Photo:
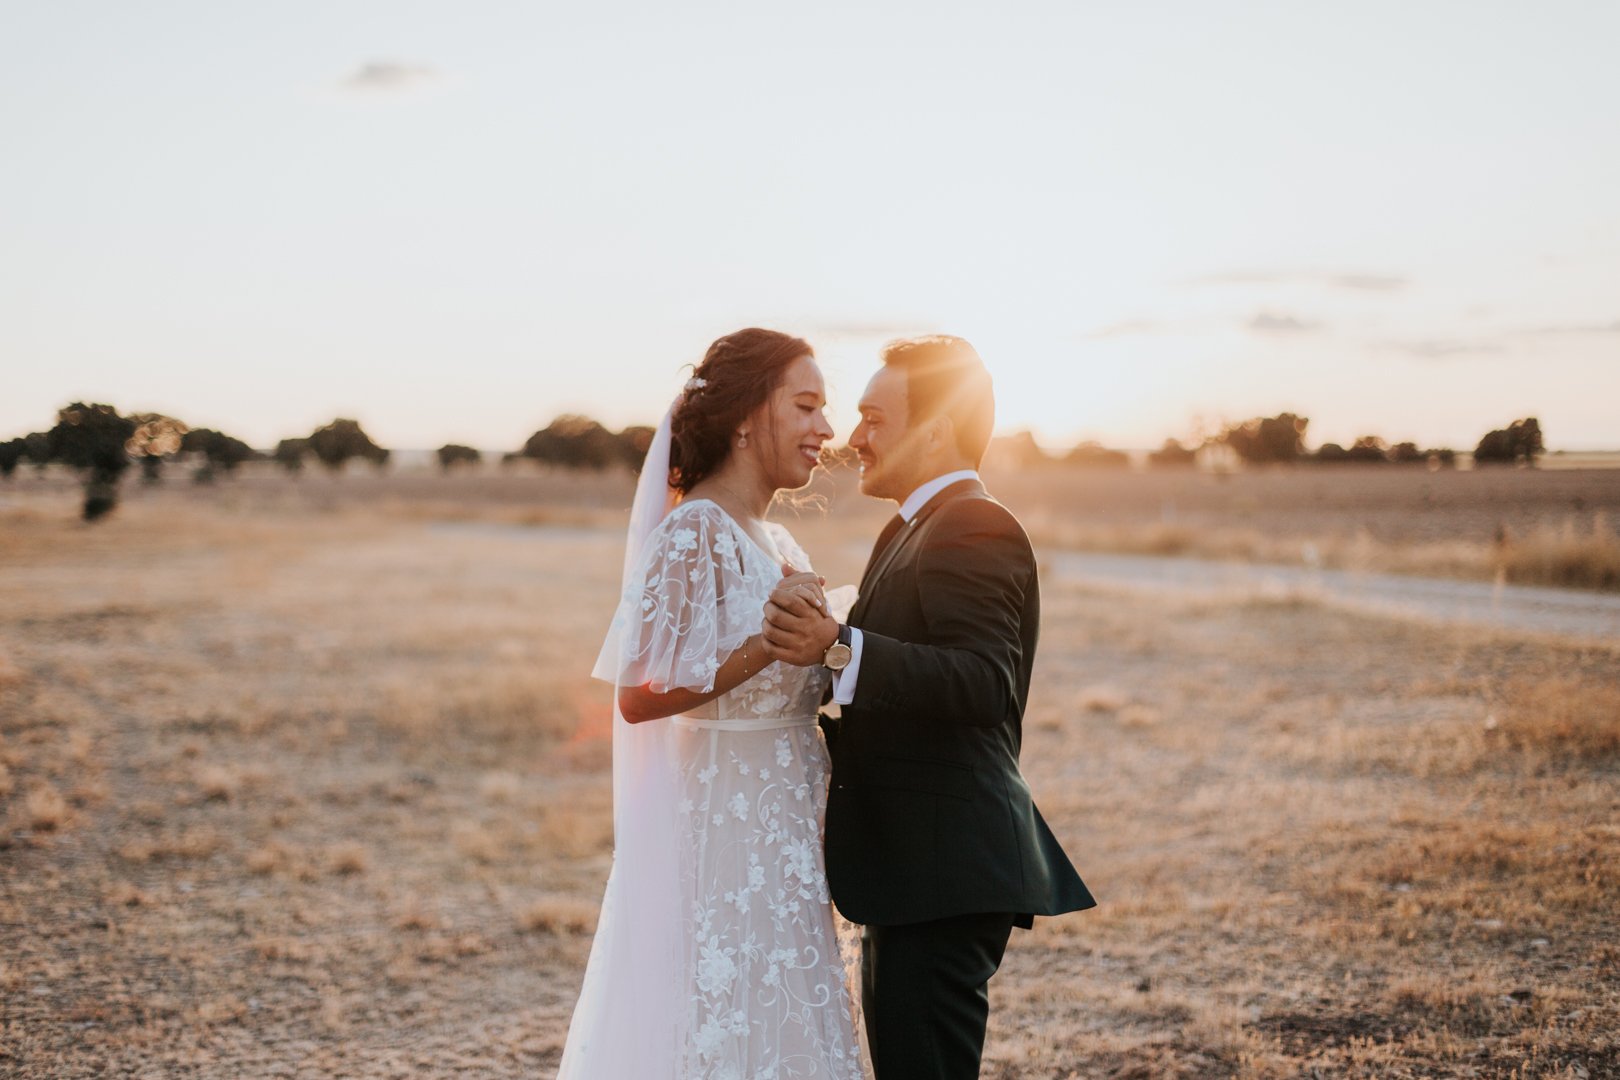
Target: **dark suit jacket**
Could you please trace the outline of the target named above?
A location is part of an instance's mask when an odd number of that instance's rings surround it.
[[[1050,915],[1096,906],[1092,897],[1038,812],[1017,764],[1039,621],[1039,593],[1035,557],[1020,523],[975,480],[950,485],[930,500],[869,564],[849,623],[863,631],[863,652],[854,701],[825,723],[832,762],[832,782],[824,831],[829,888],[840,911],[853,922],[888,926],[983,912]]]

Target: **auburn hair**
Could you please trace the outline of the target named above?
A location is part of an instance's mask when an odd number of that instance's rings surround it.
[[[807,342],[791,335],[759,328],[745,328],[720,338],[710,345],[671,417],[670,486],[684,496],[700,481],[714,472],[732,450],[732,436],[738,426],[779,388],[790,365],[801,357],[815,355]]]

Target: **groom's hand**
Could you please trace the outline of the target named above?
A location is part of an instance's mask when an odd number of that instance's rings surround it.
[[[827,609],[825,590],[826,579],[817,573],[797,570],[792,564],[784,562],[782,566],[782,577],[776,587],[776,591],[795,591],[805,596],[813,605],[825,610]]]
[[[774,661],[783,661],[805,668],[821,662],[827,649],[838,639],[839,623],[829,612],[818,585],[813,592],[793,576],[786,576],[765,605],[762,631],[766,653]]]

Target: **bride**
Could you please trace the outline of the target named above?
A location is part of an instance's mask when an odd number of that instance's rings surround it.
[[[824,876],[821,829],[829,764],[816,719],[829,672],[768,661],[760,634],[763,607],[773,589],[788,583],[824,609],[829,602],[803,551],[783,527],[763,518],[777,491],[806,485],[828,438],[823,378],[805,341],[768,330],[744,329],[715,341],[660,424],[641,473],[630,521],[621,602],[594,673],[618,687],[613,742],[615,855],[584,980],[561,1061],[559,1080],[860,1080],[862,1074],[851,1003]]]

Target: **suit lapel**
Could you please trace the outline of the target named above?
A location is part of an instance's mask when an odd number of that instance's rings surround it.
[[[984,492],[983,483],[974,479],[965,479],[945,487],[920,508],[910,521],[897,530],[897,535],[883,548],[875,550],[875,561],[869,565],[863,577],[858,602],[850,616],[850,623],[855,625],[858,615],[864,614],[869,598],[878,588],[883,576],[894,564],[901,553],[918,533],[923,522],[947,502],[962,495]]]
[[[860,592],[864,593],[874,568],[887,552],[897,536],[905,527],[905,520],[897,513],[887,521],[876,542],[863,572],[859,587]]]

